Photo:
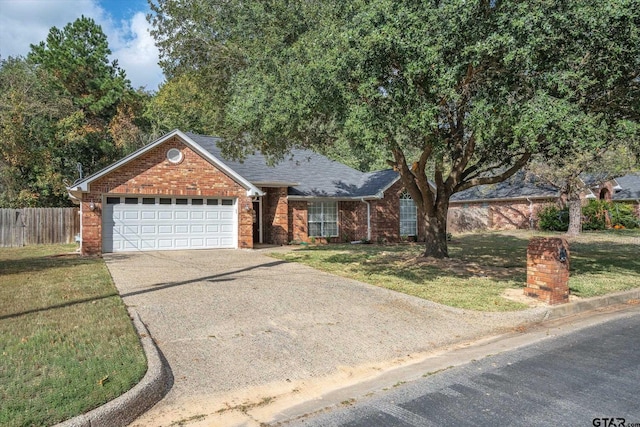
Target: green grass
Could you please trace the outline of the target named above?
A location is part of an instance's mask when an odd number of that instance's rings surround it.
[[[429,260],[421,257],[422,245],[336,245],[312,246],[287,253],[273,253],[273,257],[303,263],[318,269],[454,307],[483,311],[508,311],[524,309],[526,305],[505,299],[502,295],[507,288],[523,288],[526,281],[526,250],[529,239],[535,234],[527,231],[476,233],[455,236],[449,245],[450,259],[442,260]],[[571,275],[569,284],[572,294],[582,297],[590,297],[640,287],[640,232],[627,230],[587,233],[570,240],[571,262]],[[535,235],[560,236],[552,233],[536,233]]]
[[[102,259],[81,257],[74,253],[75,245],[50,245],[19,248],[0,248],[0,410],[0,426],[28,426],[51,425],[92,409],[122,394],[138,382],[146,372],[146,360],[136,333]]]

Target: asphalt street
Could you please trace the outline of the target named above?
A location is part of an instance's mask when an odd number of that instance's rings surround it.
[[[489,357],[427,376],[407,384],[398,384],[390,390],[351,402],[345,402],[339,407],[314,417],[309,417],[286,425],[300,426],[386,426],[597,426],[613,426],[640,427],[640,306],[613,320],[514,350]]]

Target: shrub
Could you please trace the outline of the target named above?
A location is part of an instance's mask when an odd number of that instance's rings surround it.
[[[554,205],[549,205],[541,209],[538,213],[538,225],[541,230],[550,231],[567,231],[569,223],[569,213],[567,208],[561,209]]]
[[[611,225],[618,228],[636,228],[640,227],[640,220],[635,216],[633,207],[629,205],[622,203],[612,203],[609,209],[611,216]]]
[[[602,230],[606,229],[607,221],[607,216],[609,215],[610,203],[603,200],[595,200],[591,199],[582,209],[582,214],[583,218],[582,225],[582,230]]]

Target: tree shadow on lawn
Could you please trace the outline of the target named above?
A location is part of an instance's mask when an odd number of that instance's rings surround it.
[[[609,241],[600,243],[592,243],[574,242],[570,244],[570,272],[572,276],[576,276],[584,274],[596,274],[606,272],[615,272],[619,274],[640,276],[640,245],[631,243],[616,243]]]
[[[64,254],[27,257],[16,259],[8,259],[0,260],[0,274],[4,275],[43,271],[51,269],[75,267],[74,266],[90,265],[102,262],[100,258],[92,257],[85,257],[77,253],[62,253]]]
[[[422,245],[418,243],[409,245],[328,245],[309,248],[309,251],[329,252],[340,251],[322,258],[322,261],[365,275],[388,275],[418,283],[424,282],[425,278],[433,280],[441,277],[470,279],[471,278],[487,278],[493,280],[526,283],[527,246],[531,235],[525,234],[521,237],[499,233],[473,233],[457,236],[448,244],[451,258],[440,260],[421,257]],[[574,278],[581,275],[614,271],[618,274],[640,275],[640,245],[633,243],[617,243],[615,235],[601,242],[586,242],[574,241],[570,242],[570,273]],[[610,236],[602,233],[602,237]]]
[[[423,248],[421,244],[377,245],[327,245],[307,249],[313,251],[340,252],[321,257],[323,261],[365,275],[387,275],[421,284],[426,280],[435,280],[441,277],[466,279],[471,278],[486,278],[498,281],[519,282],[524,284],[526,280],[526,247],[529,240],[510,236],[501,236],[494,234],[471,234],[457,237],[449,244],[451,259],[435,259],[422,257]]]

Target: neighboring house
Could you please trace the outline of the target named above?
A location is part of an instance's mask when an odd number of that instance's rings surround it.
[[[635,173],[616,178],[613,182],[613,194],[611,198],[612,201],[628,204],[634,206],[636,215],[640,219],[640,173]]]
[[[532,176],[521,171],[504,181],[496,184],[479,186],[454,194],[451,198],[448,219],[448,229],[451,233],[480,230],[519,229],[535,228],[537,224],[537,212],[545,206],[557,202],[559,195],[558,188],[538,181]]]
[[[520,171],[510,178],[498,184],[475,187],[453,195],[450,204],[448,220],[448,230],[455,233],[469,231],[537,228],[537,212],[547,205],[560,203],[561,195],[557,187],[536,179],[533,175]],[[603,182],[600,177],[590,175],[582,177],[586,189],[581,194],[582,200],[597,199],[625,203],[633,206],[637,217],[640,218],[640,174],[630,174]]]
[[[73,184],[68,190],[70,195],[81,206],[81,250],[83,254],[98,254],[108,252],[205,248],[251,248],[256,243],[283,244],[317,239],[333,241],[374,240],[382,239],[397,240],[401,234],[417,234],[418,226],[415,205],[403,195],[398,173],[391,170],[363,173],[308,150],[293,150],[290,156],[275,166],[268,166],[264,155],[250,155],[242,162],[224,160],[216,144],[220,139],[175,130],[110,166]]]

